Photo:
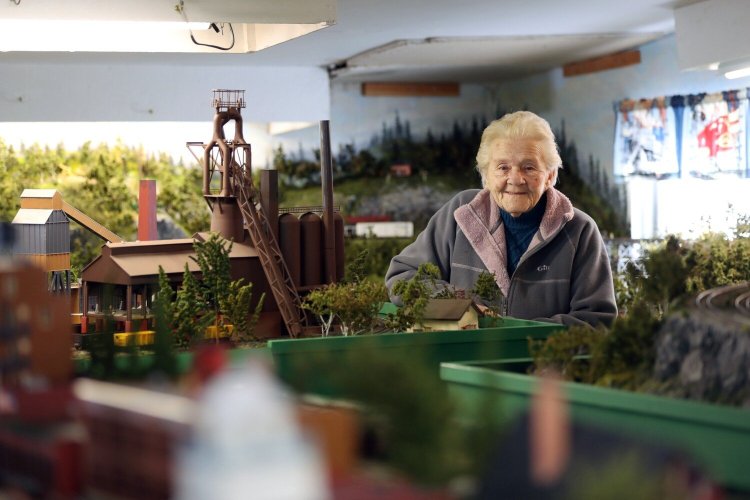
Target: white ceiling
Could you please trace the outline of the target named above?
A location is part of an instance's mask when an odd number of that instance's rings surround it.
[[[51,53],[0,52],[0,62],[88,63],[146,63],[187,66],[221,65],[312,66],[331,68],[333,77],[346,80],[420,80],[468,82],[509,78],[612,52],[636,47],[674,31],[674,8],[695,0],[449,0],[337,0],[335,25],[257,52],[244,54],[208,53],[193,54]],[[19,0],[6,1],[0,4],[0,17],[33,17],[35,5],[46,4],[45,15],[55,18],[86,17],[90,19],[174,19],[176,0],[136,0],[125,2],[106,0]],[[254,22],[273,19],[273,15],[264,15],[258,4],[264,4],[286,12],[299,10],[300,20],[315,21],[315,14],[305,10],[306,0],[185,0],[185,7],[196,21],[208,16],[215,21]]]

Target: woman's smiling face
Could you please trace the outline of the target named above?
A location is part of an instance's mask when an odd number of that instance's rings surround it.
[[[497,205],[515,217],[532,209],[538,202],[545,191],[552,186],[555,173],[554,169],[548,169],[544,163],[539,141],[532,139],[497,139],[490,145],[490,160],[487,171],[486,185]]]

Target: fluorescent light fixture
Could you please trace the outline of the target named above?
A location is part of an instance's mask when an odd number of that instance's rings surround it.
[[[131,53],[218,53],[249,53],[302,36],[336,23],[336,2],[332,0],[219,0],[128,0],[123,2],[83,0],[71,1],[49,0],[22,1],[18,8],[18,0],[0,2],[0,52],[108,52]]]
[[[90,21],[3,19],[0,23],[0,51],[102,51],[125,52],[148,52],[161,51],[174,47],[179,43],[190,44],[189,34],[191,30],[197,33],[209,30],[210,22],[109,21]]]
[[[750,76],[750,63],[747,66],[729,71],[725,72],[724,75],[727,79],[736,79],[744,77]]]
[[[208,30],[211,22],[158,21],[125,21],[83,20],[54,20],[8,19],[1,19],[0,28],[4,30],[15,30],[15,32],[65,29],[83,31],[98,30],[96,31],[111,30],[117,31],[144,29],[148,31],[159,30],[179,31],[198,30]]]
[[[254,52],[276,44],[302,36],[333,24],[328,22],[301,24],[260,23],[256,24],[230,23],[217,18],[215,22],[151,21],[94,21],[7,19],[0,19],[0,52],[119,52],[138,53],[161,52],[171,53],[180,52],[216,52],[216,46],[232,46],[228,52],[241,53]],[[232,29],[212,29],[212,26],[230,25]],[[202,44],[193,43],[190,35],[191,31],[197,41]]]

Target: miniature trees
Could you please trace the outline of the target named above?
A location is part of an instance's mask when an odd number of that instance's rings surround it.
[[[208,325],[215,321],[211,314],[204,314],[204,298],[198,281],[190,271],[186,262],[184,270],[182,283],[176,294],[176,300],[173,306],[172,316],[173,320],[173,331],[175,344],[180,347],[188,347],[196,338],[200,338]]]
[[[689,315],[680,309],[690,305],[689,299],[699,293],[720,286],[750,281],[750,241],[747,237],[746,220],[742,217],[738,222],[734,240],[723,235],[709,233],[693,241],[685,241],[671,235],[662,243],[648,250],[640,261],[628,263],[624,271],[615,281],[618,306],[621,312],[611,328],[598,331],[585,327],[574,327],[551,336],[546,341],[531,344],[530,350],[534,355],[537,368],[554,367],[576,380],[611,387],[660,390],[652,379],[657,355],[679,359],[688,354],[691,335],[695,342],[709,351],[718,352],[722,346],[718,346],[716,331],[692,327],[670,336],[671,344],[659,332],[668,316],[687,321]],[[718,370],[715,365],[710,366],[703,360],[705,373]],[[580,361],[580,355],[590,355],[590,360]],[[736,350],[727,346],[726,352]]]
[[[164,315],[172,329],[175,344],[180,347],[187,347],[196,339],[202,338],[207,327],[213,323],[217,342],[219,336],[227,334],[228,324],[233,324],[232,340],[246,340],[252,337],[253,331],[258,320],[265,296],[261,295],[255,309],[248,320],[248,313],[252,299],[252,283],[243,284],[243,280],[231,280],[229,255],[232,245],[231,241],[227,244],[218,234],[212,234],[206,242],[194,242],[196,257],[191,257],[201,268],[202,280],[197,280],[186,264],[181,285],[175,294],[162,268],[160,268],[157,298],[164,309]]]
[[[311,311],[320,318],[323,330],[323,337],[328,335],[334,319],[338,318],[341,324],[341,330],[344,335],[355,335],[366,331],[372,328],[379,310],[386,297],[384,284],[366,280],[361,281],[334,283],[323,288],[312,292],[306,297],[303,307]]]
[[[495,272],[482,271],[478,277],[473,288],[470,290],[470,294],[479,298],[490,304],[487,308],[490,313],[495,316],[499,315],[499,311],[497,307],[496,302],[502,295],[501,291],[498,286],[495,280]]]
[[[372,281],[364,278],[364,267],[368,253],[365,249],[347,268],[347,280],[337,283],[330,284],[321,289],[312,291],[306,298],[303,307],[311,311],[318,316],[321,322],[323,336],[328,336],[334,320],[338,318],[341,324],[341,330],[344,335],[355,335],[372,329],[381,306],[387,298],[385,287],[380,281]]]
[[[480,298],[489,302],[493,302],[501,297],[501,292],[495,280],[495,274],[488,271],[482,271],[479,275],[475,284],[470,293]]]
[[[444,299],[467,298],[464,290],[457,290],[452,285],[436,283],[440,276],[439,268],[434,264],[428,262],[420,265],[415,275],[410,279],[397,282],[393,287],[392,294],[400,297],[403,304],[386,322],[388,327],[396,331],[405,331],[416,324],[423,324],[425,308],[431,299]],[[473,288],[469,291],[469,295],[482,299],[490,304],[496,301],[501,297],[501,292],[495,281],[495,274],[484,270],[479,276]],[[495,316],[498,312],[496,306],[487,307]]]
[[[257,322],[265,296],[261,297],[249,322],[246,315],[252,298],[252,284],[243,285],[241,280],[232,281],[230,273],[230,262],[229,255],[233,245],[232,241],[227,242],[213,232],[207,241],[194,243],[196,257],[191,257],[201,268],[202,278],[200,285],[205,306],[213,310],[212,320],[216,330],[216,340],[220,335],[226,335],[228,322],[239,321],[239,324],[233,323],[232,339],[249,339],[252,335],[252,330]]]
[[[262,294],[249,320],[247,315],[252,299],[252,283],[244,284],[244,279],[239,279],[234,281],[230,282],[228,291],[221,299],[221,310],[225,312],[226,316],[234,327],[231,336],[233,340],[247,340],[253,337],[254,329],[258,321],[266,294]]]
[[[217,340],[220,332],[225,333],[224,317],[221,313],[221,303],[228,291],[231,280],[229,255],[234,244],[230,240],[227,245],[217,233],[212,233],[207,241],[201,242],[195,240],[194,245],[196,255],[189,257],[198,264],[201,270],[202,277],[200,284],[204,305],[212,310],[214,327],[216,331]]]

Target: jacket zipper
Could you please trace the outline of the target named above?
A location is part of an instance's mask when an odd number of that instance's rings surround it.
[[[524,254],[512,276],[510,276],[510,283],[508,291],[508,296],[504,298],[503,305],[503,316],[507,316],[509,307],[510,298],[512,294],[514,283],[513,278],[521,266],[532,256],[545,246],[559,234],[570,221],[572,218],[566,220],[556,231],[534,248],[529,254]]]

